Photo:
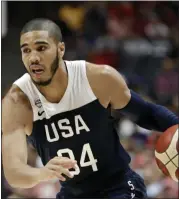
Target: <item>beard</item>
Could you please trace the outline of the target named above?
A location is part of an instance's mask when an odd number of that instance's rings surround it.
[[[36,81],[31,77],[32,80],[35,85],[40,86],[48,86],[51,82],[58,68],[59,63],[59,59],[58,56],[56,56],[52,64],[51,65],[51,77],[47,80]]]

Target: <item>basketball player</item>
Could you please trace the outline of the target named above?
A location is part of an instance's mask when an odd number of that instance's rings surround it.
[[[146,102],[135,93],[128,88],[123,78],[116,70],[109,66],[103,65],[99,66],[94,64],[83,61],[65,61],[63,58],[65,51],[65,45],[62,41],[62,37],[60,28],[50,20],[42,19],[34,19],[26,24],[22,30],[20,38],[20,43],[22,55],[22,60],[25,66],[27,73],[15,81],[2,103],[2,128],[3,132],[2,143],[3,162],[5,175],[8,181],[13,187],[28,188],[34,186],[40,182],[58,178],[62,184],[62,188],[56,197],[61,199],[93,197],[100,198],[116,198],[121,199],[138,198],[142,199],[146,198],[146,191],[143,179],[128,167],[131,159],[120,143],[112,121],[111,110],[116,110],[123,114],[128,116],[139,125],[145,128],[164,131],[169,127],[178,123],[178,118],[171,112],[164,107]],[[34,168],[27,165],[27,147],[26,136],[36,149],[42,159],[44,166],[43,168]]]

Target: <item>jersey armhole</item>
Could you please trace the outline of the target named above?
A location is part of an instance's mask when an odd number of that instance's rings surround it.
[[[94,93],[91,87],[87,76],[86,69],[86,61],[84,61],[84,66],[82,68],[83,76],[85,79],[84,80],[86,81],[83,81],[87,83],[86,84],[85,86],[86,90],[89,95],[89,96],[93,101],[99,99],[97,97]]]

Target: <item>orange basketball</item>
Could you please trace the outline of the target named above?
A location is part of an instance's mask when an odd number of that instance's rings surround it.
[[[178,164],[179,158],[179,140],[178,142],[179,136],[178,125],[175,125],[169,128],[163,133],[161,135],[157,141],[155,149],[155,157],[157,164],[160,169],[165,175],[170,176],[173,180],[178,182],[179,178],[179,166],[178,168],[179,162]]]

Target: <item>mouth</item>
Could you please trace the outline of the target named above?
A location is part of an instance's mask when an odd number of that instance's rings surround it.
[[[45,71],[44,70],[40,69],[32,69],[33,74],[41,74]]]
[[[32,67],[31,65],[31,70],[34,75],[38,75],[38,76],[42,74],[44,71],[43,67],[40,65],[33,65]]]

